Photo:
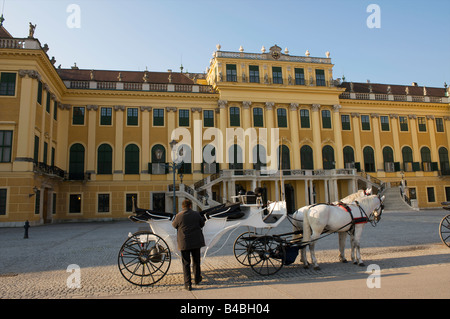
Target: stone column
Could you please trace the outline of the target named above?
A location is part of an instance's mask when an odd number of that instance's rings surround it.
[[[152,107],[148,106],[141,106],[140,108],[142,116],[142,128],[141,132],[142,136],[141,165],[141,174],[140,176],[141,180],[150,180],[150,176],[148,173],[148,164],[151,158],[150,151],[150,146],[149,142],[150,136],[150,129],[151,125],[150,112],[152,111]],[[166,152],[166,156],[168,155]]]
[[[123,157],[124,153],[123,142],[123,136],[124,116],[125,106],[121,105],[114,105],[115,115],[115,138],[114,157],[114,161],[113,180],[123,180],[124,172],[124,168]]]
[[[337,104],[338,105],[333,105],[333,125],[334,137],[336,153],[336,163],[335,167],[336,169],[345,168],[344,166],[343,151],[343,147],[341,131],[341,125],[340,114],[339,110],[341,109],[341,105]]]
[[[293,166],[291,169],[297,170],[301,169],[300,156],[299,151],[300,147],[299,134],[299,126],[298,107],[298,103],[291,103],[290,106],[289,119],[290,117],[290,128],[292,143],[293,162]]]
[[[313,130],[313,146],[314,164],[314,168],[317,169],[323,169],[322,151],[321,142],[321,127],[320,122],[321,124],[319,113],[320,108],[320,104],[313,104],[311,108],[312,118],[312,123],[311,123]]]
[[[86,173],[91,173],[91,179],[95,180],[96,166],[96,138],[95,140],[96,134],[96,124],[97,126],[96,118],[98,107],[98,105],[86,105],[87,115],[88,134],[87,151],[87,158]]]

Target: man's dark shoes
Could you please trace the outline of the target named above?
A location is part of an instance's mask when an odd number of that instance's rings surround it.
[[[185,289],[189,291],[193,290],[192,289],[192,288],[191,284],[185,284]]]
[[[196,285],[200,284],[201,280],[202,282],[202,276],[200,276],[200,278],[195,280],[195,283]]]

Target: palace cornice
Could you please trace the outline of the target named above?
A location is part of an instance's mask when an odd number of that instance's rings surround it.
[[[449,109],[450,104],[446,103],[421,102],[415,102],[409,101],[407,102],[403,101],[369,100],[359,100],[343,99],[339,99],[340,104],[343,106],[349,105],[370,106],[383,106],[390,107],[388,106],[399,107],[430,108]]]

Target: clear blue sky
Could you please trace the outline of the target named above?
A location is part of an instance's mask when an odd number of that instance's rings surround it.
[[[223,51],[237,51],[242,44],[246,52],[260,52],[262,46],[269,48],[275,44],[289,49],[291,55],[304,55],[307,49],[315,56],[324,57],[327,50],[331,52],[335,78],[345,76],[347,81],[364,82],[369,79],[372,83],[407,84],[417,82],[421,85],[442,87],[445,81],[450,84],[450,0],[411,1],[393,0],[218,0],[20,0],[0,0],[0,5],[4,4],[5,28],[15,37],[28,37],[28,22],[37,24],[35,35],[41,42],[50,45],[49,56],[55,56],[58,65],[68,69],[75,61],[81,69],[136,70],[165,71],[169,68],[177,72],[182,61],[185,71],[204,72],[219,42]],[[366,12],[368,5],[374,3],[381,8],[381,28],[368,28],[366,21],[371,13]],[[81,10],[79,28],[69,28],[66,22],[71,13],[66,12],[69,4],[78,4]]]

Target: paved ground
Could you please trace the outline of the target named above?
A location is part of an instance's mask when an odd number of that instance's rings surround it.
[[[359,267],[350,263],[344,264],[337,262],[337,234],[323,239],[317,244],[317,255],[322,270],[303,269],[298,262],[285,267],[275,275],[268,277],[259,276],[250,268],[240,265],[233,256],[232,247],[235,237],[247,229],[238,229],[219,253],[206,259],[202,267],[204,280],[202,285],[190,292],[183,290],[181,264],[178,258],[174,258],[168,274],[153,287],[140,287],[132,285],[123,279],[117,267],[118,252],[128,233],[133,233],[146,225],[126,221],[102,223],[81,223],[48,225],[30,228],[29,239],[23,239],[23,228],[0,228],[0,298],[10,299],[83,298],[152,298],[210,299],[221,298],[232,299],[321,298],[450,298],[450,249],[440,243],[438,228],[440,220],[449,212],[438,210],[416,212],[386,212],[377,227],[366,226],[362,239],[362,255],[366,265],[377,264],[381,271],[381,288],[368,289],[367,284],[369,274],[366,267]],[[67,283],[73,272],[67,272],[68,266],[74,264],[80,267],[81,288],[68,288]],[[290,223],[286,222],[271,232],[278,233],[291,231]],[[347,259],[350,252],[348,248]]]

